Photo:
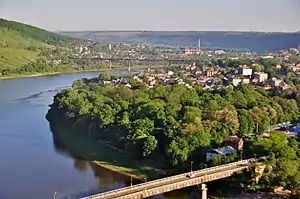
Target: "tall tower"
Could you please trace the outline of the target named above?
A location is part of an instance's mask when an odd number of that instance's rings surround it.
[[[198,51],[201,51],[201,41],[199,37],[198,42]]]

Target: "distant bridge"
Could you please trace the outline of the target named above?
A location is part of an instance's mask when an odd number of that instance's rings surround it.
[[[123,61],[130,62],[136,61],[141,62],[161,62],[178,63],[192,63],[197,61],[199,59],[184,59],[180,58],[176,59],[172,58],[173,59],[165,59],[147,58],[143,59],[139,58],[118,58],[114,57],[110,58],[94,57],[83,57],[79,58],[75,57],[70,57],[70,59],[77,60],[86,60],[103,61],[120,62],[125,62]]]
[[[175,190],[197,185],[202,185],[202,199],[206,198],[206,188],[204,183],[224,178],[226,178],[250,168],[252,163],[256,162],[256,159],[252,159],[244,160],[200,170],[181,174],[169,177],[147,182],[114,190],[90,196],[82,198],[80,199],[136,199],[147,198],[152,196],[161,194]]]

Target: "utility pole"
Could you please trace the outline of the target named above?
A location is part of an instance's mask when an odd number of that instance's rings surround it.
[[[191,166],[191,172],[192,174],[193,167],[193,163],[195,162],[191,161],[190,164],[191,164],[190,168]]]
[[[256,134],[258,134],[258,121],[256,124]]]
[[[241,158],[241,162],[243,159],[243,153],[242,149],[240,153]]]
[[[111,49],[112,47],[110,43],[109,46],[109,60],[110,58],[109,62],[109,66],[110,70],[112,67],[111,56],[112,58],[111,53]]]

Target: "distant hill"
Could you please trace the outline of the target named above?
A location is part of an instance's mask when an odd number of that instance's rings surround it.
[[[4,70],[4,69],[8,69],[20,67],[38,58],[39,49],[48,48],[53,48],[57,45],[61,45],[75,39],[68,36],[62,35],[55,33],[50,32],[28,25],[12,21],[8,21],[4,19],[0,19],[0,72]]]
[[[133,43],[146,42],[157,45],[164,45],[182,47],[196,47],[198,44],[198,39],[201,39],[201,44],[202,48],[208,48],[212,49],[216,48],[225,49],[247,49],[255,52],[262,53],[266,51],[273,51],[300,46],[300,32],[292,33],[273,33],[251,32],[232,32],[210,31],[134,31],[96,31],[94,32],[62,32],[62,34],[84,39],[91,39],[95,41],[109,43],[120,43],[118,42]]]

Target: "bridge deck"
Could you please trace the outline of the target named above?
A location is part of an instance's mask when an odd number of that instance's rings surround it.
[[[178,175],[160,179],[139,184],[131,187],[131,186],[119,189],[82,198],[83,199],[117,199],[115,198],[122,199],[132,199],[139,198],[148,197],[159,194],[190,186],[192,186],[206,182],[219,179],[228,177],[232,175],[236,172],[241,171],[250,167],[251,163],[255,161],[254,159],[246,160],[227,164],[214,167],[196,171],[193,172],[194,176],[191,178],[187,176],[190,173],[186,173]]]

